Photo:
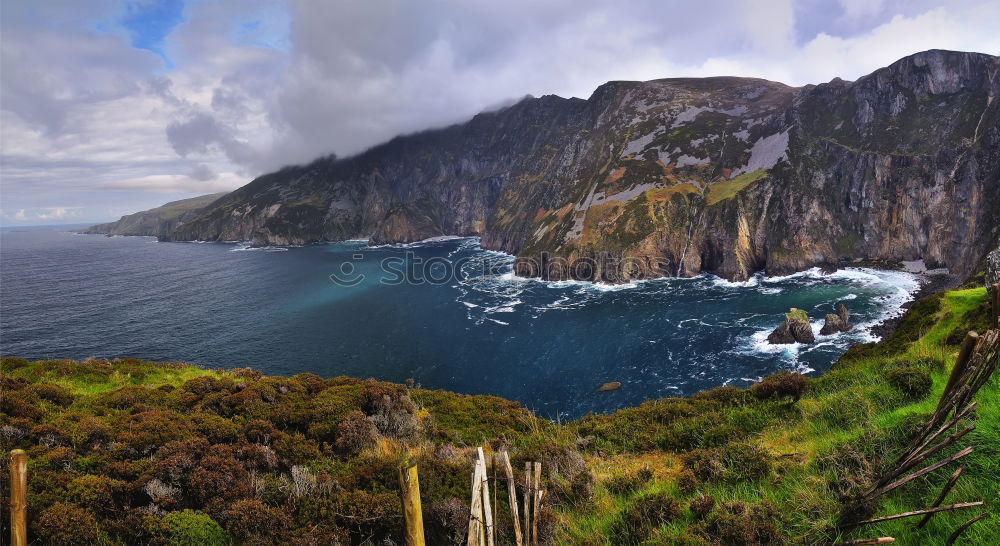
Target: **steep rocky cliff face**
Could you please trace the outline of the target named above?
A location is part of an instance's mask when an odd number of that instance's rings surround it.
[[[690,276],[706,271],[731,279],[744,279],[762,268],[773,274],[859,259],[891,260],[924,258],[931,267],[944,266],[965,275],[1000,232],[1000,90],[1000,59],[989,55],[934,50],[910,56],[851,83],[839,80],[797,88],[763,80],[731,77],[606,83],[587,100],[554,97],[528,98],[502,110],[478,115],[467,123],[398,138],[349,159],[326,158],[266,175],[223,197],[161,237],[170,240],[248,240],[257,245],[287,245],[365,237],[376,243],[412,241],[439,235],[480,235],[483,246],[519,255],[518,274],[617,282],[645,276]]]
[[[168,238],[173,230],[185,222],[198,216],[200,212],[225,194],[224,192],[170,202],[156,208],[124,216],[117,221],[103,224],[94,225],[86,229],[83,233],[96,234],[138,236],[155,236],[161,238]]]

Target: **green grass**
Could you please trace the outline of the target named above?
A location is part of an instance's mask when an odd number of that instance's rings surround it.
[[[752,183],[765,177],[767,173],[764,169],[760,169],[749,173],[744,173],[732,179],[714,183],[708,188],[707,205],[713,205],[719,202],[733,197],[739,192]]]
[[[831,541],[874,536],[894,536],[899,544],[940,544],[960,524],[983,510],[973,509],[937,514],[922,531],[913,528],[919,518],[909,518],[840,534],[837,530],[841,499],[834,489],[844,469],[830,463],[830,457],[847,446],[858,446],[874,464],[892,460],[905,445],[907,427],[923,422],[936,406],[957,352],[957,346],[942,345],[950,332],[966,323],[968,317],[985,302],[985,288],[951,291],[940,297],[940,305],[919,305],[902,323],[898,333],[911,339],[891,356],[865,356],[842,359],[830,372],[811,382],[811,390],[794,406],[786,402],[784,411],[752,402],[745,406],[767,415],[768,426],[749,440],[769,451],[776,459],[775,479],[702,483],[697,492],[677,495],[683,504],[703,493],[722,501],[769,502],[782,512],[781,529],[797,543],[822,544]],[[980,405],[975,422],[977,428],[949,453],[971,444],[977,450],[963,460],[967,470],[945,502],[990,501],[1000,496],[1000,424],[1000,386],[994,376],[976,397]],[[564,543],[612,544],[607,538],[595,540],[594,536],[607,537],[606,531],[629,501],[601,490],[589,511],[562,511],[565,527]],[[950,464],[879,499],[875,517],[909,511],[929,506],[956,465]],[[920,400],[908,401],[885,380],[886,371],[905,363],[931,368],[932,392]],[[992,514],[965,532],[964,544],[1000,544],[998,518]],[[681,518],[657,530],[654,534],[668,544],[699,524],[689,510]],[[641,421],[624,422],[620,413],[609,416],[592,416],[589,421],[612,421],[616,427],[639,427]],[[652,481],[639,495],[667,488],[676,478],[667,477]],[[716,414],[723,419],[735,410],[723,409]],[[677,457],[663,452],[664,458]]]

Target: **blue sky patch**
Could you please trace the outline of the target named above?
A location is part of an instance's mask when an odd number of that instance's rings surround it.
[[[183,14],[184,4],[182,0],[130,1],[126,7],[126,13],[119,23],[129,32],[132,46],[139,49],[144,49],[155,53],[163,59],[168,69],[175,67],[164,50],[164,39],[177,25],[184,21]]]

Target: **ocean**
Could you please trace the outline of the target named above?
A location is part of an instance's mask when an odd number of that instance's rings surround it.
[[[183,361],[210,368],[249,367],[280,376],[309,371],[325,377],[345,375],[399,382],[411,378],[424,387],[470,394],[488,394],[516,400],[545,417],[563,419],[635,405],[647,399],[689,394],[719,385],[745,386],[780,369],[822,374],[851,344],[875,340],[871,327],[896,315],[920,286],[915,276],[903,272],[848,268],[827,275],[815,269],[783,277],[758,276],[740,284],[705,275],[689,279],[659,279],[614,286],[575,282],[549,282],[512,276],[512,256],[480,249],[476,238],[445,238],[410,244],[369,247],[363,240],[292,248],[252,248],[240,243],[159,243],[153,238],[79,235],[62,228],[4,229],[0,231],[0,352],[34,359],[134,357],[158,361]],[[791,306],[808,311],[818,342],[810,345],[770,345],[765,339]],[[818,337],[824,313],[834,312],[838,302],[850,308],[854,331]],[[621,382],[616,391],[596,392],[604,382]]]

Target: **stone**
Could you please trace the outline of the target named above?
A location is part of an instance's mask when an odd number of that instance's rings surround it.
[[[992,288],[996,283],[1000,283],[1000,246],[987,255],[986,261],[985,282],[988,292],[992,292]]]
[[[845,305],[841,303],[838,307],[838,314],[826,314],[824,324],[820,332],[821,335],[830,335],[841,332],[845,332],[850,330],[854,327],[849,321],[849,313]]]
[[[807,343],[813,343],[815,340],[808,317],[805,311],[795,308],[791,308],[787,314],[785,322],[778,326],[767,338],[769,343],[776,344]]]
[[[601,385],[597,390],[597,392],[607,392],[616,390],[621,387],[621,383],[615,381],[613,382],[607,382]]]

